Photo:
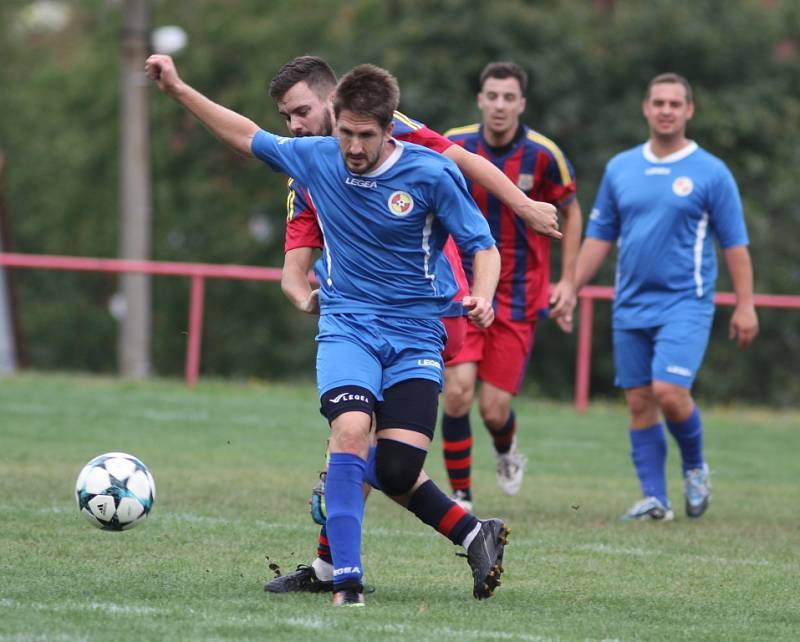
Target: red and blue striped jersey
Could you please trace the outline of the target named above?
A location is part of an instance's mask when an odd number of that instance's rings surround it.
[[[497,316],[515,321],[532,321],[548,307],[551,239],[533,232],[512,211],[481,185],[467,179],[470,192],[487,219],[501,256],[501,273],[494,303]],[[575,198],[576,186],[574,171],[568,159],[554,142],[541,134],[521,124],[522,132],[513,143],[498,154],[485,141],[480,123],[452,129],[445,133],[446,138],[472,152],[488,159],[531,199],[548,202],[562,208]],[[462,257],[469,278],[471,271],[471,257]]]

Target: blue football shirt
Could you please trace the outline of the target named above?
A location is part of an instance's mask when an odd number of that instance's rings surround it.
[[[438,153],[417,145],[394,141],[395,150],[387,160],[369,174],[352,174],[344,164],[337,139],[330,137],[286,138],[261,130],[252,139],[252,152],[276,171],[285,172],[303,183],[316,210],[324,239],[323,255],[316,265],[322,314],[367,312],[387,316],[435,318],[463,313],[461,303],[451,301],[458,290],[452,268],[441,250],[451,233],[462,252],[470,255],[493,246],[494,242],[485,219],[468,193],[464,180],[454,163]]]
[[[730,171],[722,161],[692,142],[681,150],[665,158],[655,158],[647,143],[621,153],[610,160],[606,168],[586,230],[587,237],[618,243],[614,322],[618,329],[661,326],[668,318],[704,316],[713,318],[713,298],[717,273],[717,263],[713,237],[717,238],[721,248],[748,245],[748,240],[738,188]]]

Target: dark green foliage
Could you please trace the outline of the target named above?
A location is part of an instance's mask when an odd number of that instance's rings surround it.
[[[758,292],[797,293],[800,274],[793,245],[800,229],[800,195],[795,175],[800,161],[800,37],[800,6],[789,1],[735,0],[586,2],[582,0],[478,3],[456,0],[431,3],[419,0],[289,1],[227,0],[153,1],[153,25],[180,24],[189,32],[189,47],[176,56],[180,71],[193,85],[219,102],[278,132],[283,126],[266,93],[266,84],[280,65],[293,56],[309,53],[325,56],[341,72],[362,61],[391,68],[401,82],[401,109],[440,130],[478,120],[475,96],[477,74],[489,60],[512,59],[524,65],[531,75],[526,122],[559,143],[575,165],[584,216],[588,215],[604,165],[611,156],[647,137],[640,106],[644,85],[655,73],[670,70],[685,74],[694,84],[697,109],[689,134],[728,163],[739,182],[748,219]],[[18,29],[20,11],[30,4],[20,0],[0,6],[0,146],[7,156],[6,181],[15,251],[115,257],[118,244],[120,10],[116,4],[97,0],[75,3],[69,27],[55,35]],[[153,259],[278,266],[282,263],[284,178],[230,153],[174,102],[152,92]],[[275,284],[207,283],[202,372],[231,376],[310,376],[313,366],[313,322],[292,310]],[[114,370],[117,328],[106,307],[116,287],[114,278],[17,271],[24,333],[32,366]],[[762,311],[762,334],[754,348],[742,354],[726,340],[730,308],[722,308],[696,391],[706,399],[745,398],[789,405],[800,399],[795,363],[800,361],[800,311]],[[183,369],[189,286],[183,279],[154,279],[154,362],[158,374],[179,374]],[[574,341],[544,321],[539,331],[528,383],[547,396],[570,397],[574,387]],[[592,392],[614,395],[607,303],[596,307]],[[252,220],[269,221],[267,235],[256,241],[250,230]],[[596,282],[610,284],[614,275],[610,261]],[[723,266],[719,290],[731,289]]]

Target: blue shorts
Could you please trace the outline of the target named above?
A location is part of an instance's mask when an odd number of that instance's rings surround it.
[[[636,329],[613,329],[614,360],[616,371],[615,385],[626,389],[649,385],[654,379],[690,389],[701,365],[710,335],[711,319],[678,319],[656,327]]]
[[[318,389],[321,395],[334,388],[349,385],[361,386],[372,392],[379,401],[383,400],[382,391],[404,380],[419,378],[435,381],[441,390],[443,382],[443,364],[441,355],[446,337],[443,324],[437,319],[410,319],[402,317],[383,317],[365,314],[328,314],[320,316],[316,365]]]

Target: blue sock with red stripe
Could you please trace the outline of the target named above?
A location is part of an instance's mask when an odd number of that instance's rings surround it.
[[[692,469],[702,468],[704,463],[702,421],[696,405],[689,417],[681,422],[674,422],[667,420],[667,426],[670,432],[677,442],[681,453],[683,474]]]
[[[469,414],[457,417],[443,414],[442,421],[443,457],[450,485],[453,491],[459,490],[465,493],[466,499],[471,500],[471,452],[473,441],[471,433],[470,419]]]
[[[420,520],[433,528],[457,545],[461,545],[464,539],[479,523],[476,517],[465,511],[442,492],[431,479],[419,486],[410,499],[407,508]]]
[[[639,430],[630,429],[631,455],[640,483],[642,492],[645,497],[655,496],[665,507],[669,506],[667,492],[665,467],[667,455],[667,443],[662,424],[658,423],[650,427]]]
[[[333,558],[334,568],[334,586],[347,583],[360,583],[363,574],[360,552],[364,502],[362,490],[366,461],[357,455],[348,453],[331,453],[328,468],[325,486],[327,518],[325,527]]]

